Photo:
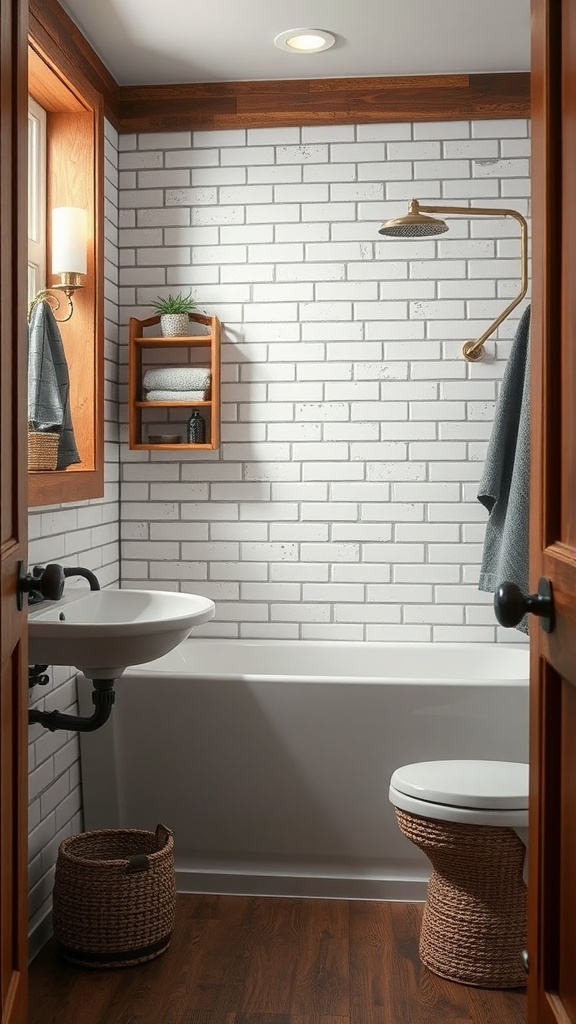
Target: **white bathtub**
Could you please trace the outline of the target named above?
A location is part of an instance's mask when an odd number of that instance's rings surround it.
[[[174,830],[179,891],[415,900],[424,898],[429,862],[400,834],[387,796],[389,779],[396,766],[420,760],[467,757],[527,761],[528,713],[528,649],[478,644],[423,644],[279,642],[188,639],[172,654],[130,670],[117,683],[117,700],[110,721],[98,732],[81,736],[85,827],[152,827],[161,820]],[[91,713],[90,685],[81,678],[79,686],[82,713]]]

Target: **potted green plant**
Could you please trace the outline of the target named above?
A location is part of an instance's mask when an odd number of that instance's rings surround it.
[[[179,292],[176,296],[171,294],[165,297],[158,296],[152,305],[156,313],[160,315],[160,320],[162,335],[166,337],[170,337],[186,335],[189,321],[188,314],[199,311],[197,304],[192,298],[191,293],[186,296]]]

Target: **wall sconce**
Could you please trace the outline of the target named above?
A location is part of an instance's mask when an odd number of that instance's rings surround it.
[[[465,216],[469,218],[480,216],[512,217],[520,224],[521,240],[521,281],[519,293],[483,334],[475,341],[466,341],[461,352],[468,361],[478,361],[484,357],[484,344],[488,337],[492,334],[526,294],[528,284],[527,222],[521,214],[511,209],[437,206],[423,206],[416,200],[411,200],[408,215],[385,222],[379,230],[380,234],[391,237],[408,238],[432,236],[443,233],[449,229],[443,220],[425,215],[435,213]]]
[[[87,273],[87,217],[85,209],[76,207],[57,207],[52,210],[52,244],[51,265],[52,273],[59,276],[59,280],[50,288],[41,290],[35,297],[30,308],[43,299],[53,300],[56,304],[52,307],[56,312],[60,307],[60,298],[53,294],[53,290],[63,291],[67,298],[68,310],[66,317],[56,318],[58,322],[67,322],[73,315],[73,303],[72,296],[75,291],[84,286],[80,278]]]

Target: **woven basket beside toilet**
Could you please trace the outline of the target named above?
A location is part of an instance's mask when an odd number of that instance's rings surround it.
[[[527,982],[522,958],[527,942],[527,893],[523,873],[526,850],[523,839],[528,825],[528,766],[510,762],[474,761],[444,761],[405,765],[392,774],[389,793],[402,833],[428,856],[432,866],[420,937],[420,957],[423,964],[438,975],[463,984],[489,988],[523,987]]]

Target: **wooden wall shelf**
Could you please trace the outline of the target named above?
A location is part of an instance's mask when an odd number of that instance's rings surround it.
[[[188,322],[202,324],[210,329],[207,334],[175,337],[165,337],[144,332],[159,325],[161,319],[158,315],[142,320],[130,317],[129,326],[129,447],[133,450],[216,450],[220,442],[220,335],[221,327],[219,318],[190,313]],[[198,359],[182,362],[183,349],[188,357],[197,351],[202,355],[200,365],[209,365],[211,372],[209,399],[190,401],[145,401],[142,385],[143,373],[148,366],[158,367],[175,365],[192,366],[200,364]],[[195,407],[203,412],[207,430],[207,442],[190,444],[186,442],[186,421]],[[182,435],[182,442],[167,444],[150,443],[149,435],[174,434],[178,432]],[[157,420],[146,416],[147,411],[157,410],[159,414]],[[181,411],[181,418],[169,417],[170,410]],[[154,352],[154,357],[149,362],[145,359],[147,351]]]

